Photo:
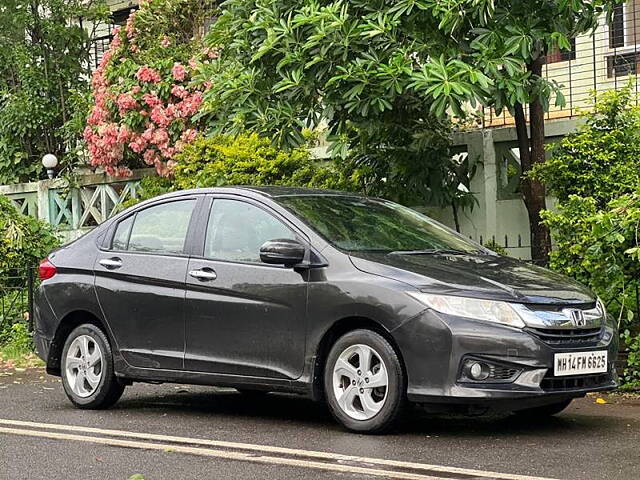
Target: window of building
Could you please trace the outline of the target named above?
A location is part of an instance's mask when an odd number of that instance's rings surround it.
[[[631,47],[640,44],[640,0],[630,0],[624,3],[618,4],[614,7],[614,11],[609,29],[609,48],[618,48]]]
[[[576,60],[576,42],[575,38],[570,39],[571,48],[568,50],[562,50],[556,46],[549,51],[546,56],[546,63],[549,64],[567,61]]]

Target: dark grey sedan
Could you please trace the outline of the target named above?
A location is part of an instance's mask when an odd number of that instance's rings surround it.
[[[575,397],[616,387],[617,330],[601,303],[587,288],[565,277],[492,252],[415,211],[387,201],[337,192],[273,187],[257,188],[206,188],[169,194],[131,207],[73,243],[52,253],[39,267],[42,281],[36,300],[36,345],[49,373],[61,376],[68,398],[79,408],[104,408],[112,405],[132,382],[175,382],[234,387],[246,394],[256,395],[274,391],[300,393],[326,402],[336,419],[350,430],[375,433],[391,426],[399,417],[407,400],[433,408],[475,413],[495,409],[536,416],[558,414]]]

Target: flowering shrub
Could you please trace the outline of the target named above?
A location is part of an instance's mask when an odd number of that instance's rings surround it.
[[[197,125],[193,118],[200,108],[208,84],[195,84],[190,81],[199,63],[217,57],[217,51],[204,48],[198,33],[207,20],[215,13],[214,2],[198,0],[142,0],[140,10],[131,14],[125,28],[116,32],[110,47],[92,78],[94,104],[84,132],[92,166],[102,166],[109,175],[129,176],[132,168],[144,165],[153,166],[161,176],[169,176],[175,167],[175,155],[197,136]]]

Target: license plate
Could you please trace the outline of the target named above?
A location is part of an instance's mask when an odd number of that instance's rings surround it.
[[[558,376],[579,375],[584,374],[603,373],[607,372],[608,367],[607,360],[608,351],[603,351],[581,352],[558,353],[554,355],[554,375]]]

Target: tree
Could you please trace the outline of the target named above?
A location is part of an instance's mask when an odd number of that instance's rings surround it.
[[[9,183],[37,178],[42,169],[40,159],[44,153],[54,153],[64,161],[67,152],[72,149],[74,140],[79,138],[78,132],[69,131],[77,112],[74,108],[79,93],[86,91],[90,65],[91,33],[93,26],[107,18],[108,10],[103,0],[5,0],[0,9],[0,183]]]
[[[522,172],[521,190],[528,214],[532,240],[532,259],[546,265],[551,247],[549,230],[541,221],[540,212],[545,209],[545,186],[527,174],[533,167],[545,161],[545,149],[544,114],[554,96],[557,105],[563,105],[565,101],[558,85],[543,78],[542,72],[547,54],[554,49],[567,50],[571,48],[570,40],[595,28],[601,15],[612,10],[619,0],[402,0],[394,6],[400,14],[419,8],[439,22],[438,29],[450,38],[443,56],[423,64],[418,82],[434,98],[433,109],[442,113],[447,106],[457,113],[465,102],[478,100],[500,113],[506,107],[515,118]]]
[[[271,137],[281,146],[295,148],[307,142],[306,130],[320,130],[327,135],[331,155],[357,166],[366,181],[367,192],[411,204],[422,203],[463,206],[471,203],[472,193],[451,185],[451,180],[460,170],[458,163],[451,160],[450,141],[451,125],[446,117],[439,118],[430,112],[431,98],[414,87],[414,75],[423,59],[428,58],[447,39],[437,31],[437,21],[420,11],[394,16],[390,3],[366,0],[337,1],[283,0],[268,2],[257,0],[227,0],[223,11],[207,38],[208,47],[220,50],[221,58],[201,67],[200,82],[211,82],[212,86],[205,98],[200,117],[210,131],[218,133],[238,133],[249,130]]]
[[[223,14],[209,35],[209,43],[222,50],[222,58],[204,70],[205,76],[216,80],[202,112],[217,129],[232,129],[244,126],[274,135],[286,144],[300,144],[303,129],[326,124],[333,151],[345,157],[351,152],[357,162],[372,169],[381,186],[399,173],[396,191],[408,190],[426,199],[442,199],[451,164],[445,143],[448,113],[463,119],[467,105],[475,106],[479,102],[500,111],[507,107],[516,119],[522,167],[522,191],[532,231],[532,258],[545,264],[550,247],[549,230],[540,223],[540,211],[545,208],[545,186],[525,175],[533,165],[544,161],[544,112],[553,96],[560,105],[564,101],[558,86],[541,78],[546,53],[552,48],[569,49],[571,37],[596,27],[598,17],[621,0],[399,0],[391,3],[374,0],[297,1],[281,0],[266,3],[256,0],[227,0]]]

